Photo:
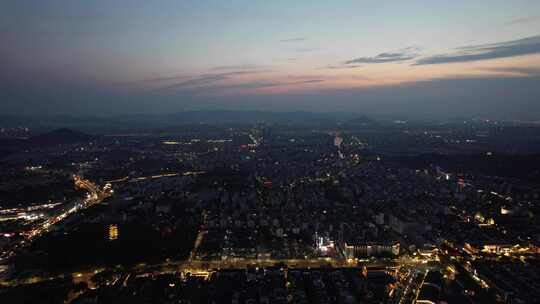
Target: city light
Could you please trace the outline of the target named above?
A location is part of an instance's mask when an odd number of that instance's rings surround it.
[[[110,241],[113,241],[118,239],[119,234],[119,230],[117,225],[113,224],[112,224],[110,225],[109,226],[108,233],[108,237]]]

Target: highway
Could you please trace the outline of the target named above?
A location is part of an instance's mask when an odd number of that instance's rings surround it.
[[[71,215],[101,202],[112,194],[112,190],[109,188],[103,190],[90,181],[85,179],[75,174],[73,177],[75,187],[83,189],[89,192],[86,197],[80,200],[68,204],[58,210],[58,213],[50,217],[46,220],[38,224],[33,225],[29,231],[25,233],[23,238],[11,246],[9,250],[3,252],[0,258],[0,262],[14,256],[17,249],[27,246],[36,238],[48,232],[54,226],[58,224]]]
[[[84,189],[88,191],[87,197],[66,207],[62,208],[58,214],[49,218],[41,224],[33,228],[27,236],[27,242],[49,231],[51,227],[59,223],[69,216],[87,208],[91,206],[99,203],[110,196],[111,192],[102,190],[95,184],[76,175],[74,175],[74,182],[76,187]]]

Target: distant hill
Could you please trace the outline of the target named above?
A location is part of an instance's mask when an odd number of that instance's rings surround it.
[[[0,159],[9,155],[16,153],[21,150],[31,148],[74,144],[88,142],[97,139],[97,137],[71,129],[61,128],[62,129],[57,129],[50,132],[44,133],[28,138],[0,138]]]
[[[0,127],[27,127],[33,130],[52,130],[58,128],[69,128],[97,134],[116,132],[127,132],[135,130],[148,130],[158,128],[167,128],[204,123],[209,124],[233,123],[240,124],[248,124],[260,122],[275,124],[334,124],[338,122],[344,123],[351,122],[351,126],[361,126],[372,123],[372,120],[360,114],[351,112],[306,112],[302,111],[290,112],[250,111],[218,110],[201,110],[162,114],[117,115],[104,117],[59,115],[49,116],[28,116],[0,115]]]
[[[93,140],[95,137],[91,135],[74,130],[66,128],[61,128],[29,138],[26,142],[30,145],[53,145],[70,144],[86,142]]]
[[[371,127],[380,126],[379,122],[376,121],[372,119],[362,115],[362,116],[355,117],[351,119],[344,121],[343,126],[345,127],[352,128],[367,127]]]
[[[179,112],[165,116],[169,122],[196,123],[200,122],[211,123],[251,123],[256,122],[279,123],[308,123],[333,122],[341,120],[350,119],[354,116],[348,113],[328,112],[329,113],[311,112],[279,112],[257,111],[235,111],[217,110],[215,111],[201,111]]]

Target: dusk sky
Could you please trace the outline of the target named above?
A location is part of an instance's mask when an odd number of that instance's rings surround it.
[[[381,0],[330,1],[314,0],[244,0],[106,1],[59,0],[41,1],[17,0],[0,3],[0,112],[12,114],[65,114],[104,115],[171,112],[205,109],[293,111],[338,111],[383,115],[434,116],[474,116],[540,120],[540,0],[520,0],[389,1]]]

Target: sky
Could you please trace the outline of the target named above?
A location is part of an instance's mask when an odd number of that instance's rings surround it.
[[[211,109],[230,110],[359,112],[363,114],[432,117],[466,116],[515,119],[540,120],[540,0],[482,0],[424,1],[350,0],[334,1],[312,0],[163,0],[159,1],[81,0],[9,0],[0,2],[0,113],[35,115],[50,114],[101,115],[160,113]]]

